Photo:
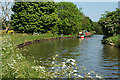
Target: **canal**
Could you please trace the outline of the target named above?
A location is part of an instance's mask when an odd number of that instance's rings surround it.
[[[83,66],[86,68],[86,72],[94,71],[98,74],[104,76],[104,78],[118,78],[118,53],[120,53],[120,49],[112,46],[106,45],[101,43],[101,41],[103,37],[102,35],[93,35],[92,37],[83,39],[76,38],[74,39],[70,39],[52,40],[44,41],[36,44],[32,44],[23,48],[24,49],[23,54],[29,61],[33,61],[37,60],[38,62],[42,62],[42,65],[46,65],[45,64],[43,64],[48,62],[44,62],[49,59],[49,61],[51,57],[57,54],[58,55],[58,59],[59,61],[64,58],[71,58],[76,60],[77,64],[78,67]],[[81,71],[80,69],[79,71]],[[32,57],[34,58],[31,58]]]

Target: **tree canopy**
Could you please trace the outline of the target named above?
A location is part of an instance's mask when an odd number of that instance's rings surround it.
[[[11,17],[12,21],[11,19],[11,24],[14,28],[15,31],[29,33],[39,32],[43,33],[49,31],[49,30],[53,30],[56,26],[56,25],[58,22],[59,21],[58,16],[56,11],[56,7],[57,7],[55,3],[56,2],[15,2],[15,6],[14,4],[12,11],[14,11],[14,15],[13,13]]]
[[[102,26],[103,31],[104,35],[108,36],[106,37],[113,36],[119,34],[120,34],[120,9],[117,9],[116,7],[116,11],[108,12],[107,10],[105,15],[104,13],[102,18],[101,16],[101,18],[98,23]]]
[[[80,11],[77,7],[77,6],[70,2],[69,3],[67,2],[59,2],[61,3],[57,3],[58,7],[58,15],[61,21],[60,20],[59,27],[59,33],[68,34],[76,33],[81,29],[82,25],[82,16],[80,16],[84,13],[80,12]]]

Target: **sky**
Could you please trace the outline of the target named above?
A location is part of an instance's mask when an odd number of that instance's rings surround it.
[[[86,16],[91,17],[89,18],[93,20],[91,21],[98,21],[100,19],[101,15],[105,13],[105,11],[111,11],[109,12],[117,10],[115,9],[118,8],[118,2],[72,2],[76,5],[77,5],[78,8],[82,8],[82,11]]]

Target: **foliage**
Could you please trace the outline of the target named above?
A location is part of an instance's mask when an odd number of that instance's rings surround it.
[[[93,31],[94,31],[94,23],[93,22],[89,17],[83,16],[82,25],[82,30]]]
[[[61,20],[59,24],[59,34],[72,34],[77,33],[81,30],[82,24],[82,17],[83,13],[77,8],[77,6],[70,2],[59,2],[58,4],[57,2],[58,8],[58,15]]]
[[[97,34],[103,34],[102,26],[99,26],[101,25],[97,23],[99,22],[94,22],[94,29]]]
[[[30,62],[27,61],[24,56],[21,55],[23,54],[21,54],[19,49],[15,47],[16,46],[11,43],[11,39],[7,36],[8,37],[3,37],[2,54],[1,53],[2,59],[2,78],[42,78],[49,77],[52,75],[47,75],[44,71],[44,67],[40,66],[35,66],[38,68],[39,68],[37,72],[35,69],[33,69],[34,64]]]
[[[118,35],[116,36],[110,37],[103,40],[102,42],[110,45],[112,44],[117,47],[120,47],[120,35]]]
[[[84,29],[90,31],[94,30],[93,24],[92,20],[88,17],[85,16],[81,11],[81,9],[78,9],[77,6],[70,2],[57,2],[59,3],[51,2],[15,2],[15,4],[12,9],[12,11],[15,13],[11,15],[11,24],[14,30],[21,33],[46,33],[51,32],[53,34],[78,34],[78,32]]]
[[[27,33],[42,32],[40,33],[49,32],[47,31],[52,30],[53,34],[55,32],[57,32],[57,27],[56,27],[59,20],[56,10],[56,6],[57,7],[55,3],[56,2],[15,2],[15,4],[12,9],[12,11],[15,13],[11,15],[11,24],[14,28],[15,31],[22,33],[22,32]]]
[[[116,11],[108,12],[107,10],[105,15],[104,13],[103,16],[99,21],[99,24],[102,26],[104,35],[108,37],[113,36],[117,34],[120,34],[120,9],[117,9],[116,7]]]
[[[59,34],[62,34],[60,33],[65,34],[78,34],[79,31],[84,30],[90,31],[94,31],[94,26],[93,22],[90,18],[85,16],[81,11],[81,7],[79,10],[77,7],[77,6],[70,2],[59,2],[58,4],[57,2],[58,8],[58,15],[61,20],[59,24]]]
[[[79,31],[81,26],[82,26],[81,16],[79,16],[83,13],[81,12],[80,11],[77,7],[77,6],[70,2],[59,2],[58,4],[57,2],[58,8],[58,15],[61,20],[59,24],[59,34],[69,34],[78,33],[78,31]]]

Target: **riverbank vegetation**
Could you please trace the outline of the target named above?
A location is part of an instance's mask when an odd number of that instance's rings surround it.
[[[30,41],[38,40],[45,39],[58,38],[72,37],[77,37],[77,35],[54,35],[49,33],[41,34],[29,34],[23,33],[19,34],[21,33],[17,34],[19,33],[16,33],[12,34],[4,34],[4,36],[10,35],[9,36],[12,41],[12,43],[16,44],[16,46],[22,43],[24,43]]]
[[[85,72],[84,75],[80,75],[82,74],[76,70],[78,70],[78,67],[76,65],[76,61],[73,59],[64,58],[62,62],[57,62],[56,64],[56,61],[58,54],[54,55],[56,56],[53,56],[51,64],[47,64],[45,65],[50,66],[49,68],[45,66],[37,65],[34,63],[37,61],[31,61],[31,62],[26,60],[25,56],[24,56],[20,53],[20,49],[13,45],[12,41],[8,35],[2,38],[2,51],[1,55],[2,61],[2,76],[3,80],[5,78],[12,78],[10,79],[19,78],[72,78],[70,77],[79,78],[92,78],[92,75],[95,75],[96,78],[102,78],[102,77],[97,75],[94,71],[92,71],[88,73]],[[80,66],[82,67],[81,69],[85,71],[86,69],[85,70],[84,66]]]
[[[104,38],[103,43],[105,43],[116,46],[116,47],[120,47],[120,9],[117,9],[116,7],[116,11],[108,12],[107,10],[105,15],[104,13],[102,18],[101,16],[101,18],[98,22],[102,27],[103,33],[105,36],[105,40]]]
[[[103,40],[102,42],[106,44],[120,48],[120,35],[116,35],[118,36],[115,36],[104,39]]]

